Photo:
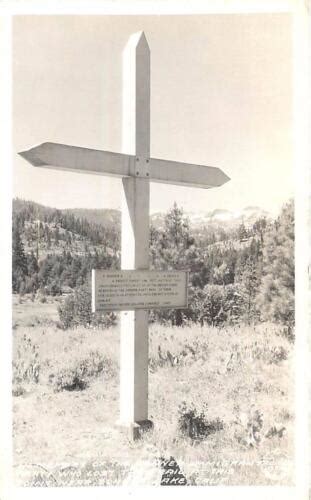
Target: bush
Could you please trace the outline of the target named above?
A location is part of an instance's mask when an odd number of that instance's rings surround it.
[[[295,335],[294,328],[292,324],[288,324],[284,326],[281,332],[281,335],[285,338],[291,343],[294,343],[295,339]]]
[[[261,360],[268,364],[278,364],[288,358],[288,352],[282,345],[270,347],[271,346],[259,346],[256,341],[251,347],[252,351],[252,355],[253,359]]]
[[[53,387],[56,393],[65,390],[70,391],[79,390],[83,390],[88,387],[90,381],[100,374],[104,375],[106,379],[115,376],[115,368],[112,361],[102,355],[97,351],[91,351],[87,357],[74,363],[72,367],[61,369],[55,374],[50,374],[49,379],[50,383]]]
[[[60,322],[60,324],[63,329],[67,329],[73,325],[75,313],[75,298],[73,294],[72,294],[67,297],[66,298],[64,302],[58,306],[58,311]]]
[[[181,318],[181,324],[185,325],[190,320],[197,323],[198,321],[203,326],[204,322],[215,327],[226,323],[235,324],[245,317],[246,309],[247,306],[244,293],[240,284],[231,284],[226,286],[218,285],[207,285],[202,289],[198,287],[189,286],[189,308],[178,311]],[[163,324],[176,324],[176,311],[172,309],[166,310],[154,310],[150,312],[149,320],[152,322],[158,321]]]
[[[21,395],[24,391],[22,384],[25,383],[38,383],[40,376],[40,368],[38,348],[37,344],[33,344],[31,338],[24,335],[20,346],[18,347],[16,357],[13,363],[13,375],[12,379],[13,391],[13,395]]]
[[[241,286],[236,284],[228,285],[224,288],[224,299],[223,308],[225,313],[226,319],[229,323],[234,324],[238,323],[243,317],[245,313],[245,297],[242,290],[241,291]]]
[[[158,368],[165,367],[175,367],[179,366],[193,363],[199,356],[202,360],[207,355],[208,349],[208,344],[205,342],[199,343],[195,342],[191,345],[187,343],[181,348],[172,350],[166,349],[162,349],[159,343],[158,348],[155,354],[149,358],[149,368],[153,374]]]
[[[46,285],[45,290],[48,295],[56,296],[60,294],[61,292],[61,286],[60,281],[55,279],[56,280],[52,280]]]
[[[263,437],[263,413],[257,409],[252,405],[247,413],[242,413],[236,417],[235,423],[238,427],[236,429],[234,433],[235,439],[242,445],[246,447],[251,447],[258,446],[261,441]]]
[[[207,285],[204,289],[205,295],[203,305],[203,319],[209,324],[213,325],[213,326],[221,324],[226,320],[226,316],[224,308],[224,287],[216,285]]]
[[[209,435],[224,429],[224,423],[218,418],[214,420],[208,420],[206,416],[207,409],[205,405],[200,413],[199,413],[193,405],[188,406],[184,401],[179,408],[179,412],[178,427],[180,433],[184,436],[191,439],[191,441],[195,441],[202,440],[209,436]]]
[[[71,327],[82,325],[85,327],[96,326],[101,326],[108,327],[114,325],[116,322],[116,316],[113,312],[102,315],[97,315],[92,313],[91,302],[91,293],[88,285],[84,285],[79,287],[71,294],[66,297],[63,303],[58,306],[58,310],[60,322],[60,326],[64,329],[67,329]]]

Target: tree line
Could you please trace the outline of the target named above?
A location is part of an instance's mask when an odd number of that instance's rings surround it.
[[[214,229],[210,235],[207,228],[199,234],[191,229],[190,221],[176,204],[166,213],[162,228],[150,227],[150,267],[154,269],[186,269],[190,270],[189,305],[188,310],[159,310],[150,312],[151,320],[168,321],[179,326],[188,320],[211,323],[215,325],[230,321],[270,319],[292,325],[294,320],[294,211],[293,202],[289,202],[275,221],[268,221],[264,218],[260,218],[250,227],[241,224],[237,230]],[[13,220],[13,267],[12,286],[14,292],[35,294],[38,290],[45,294],[57,295],[62,293],[65,287],[76,289],[89,283],[91,268],[120,269],[120,240],[119,227],[105,228],[98,228],[96,224],[80,219],[71,214],[62,218],[61,211],[49,214],[50,220],[44,220],[48,224],[57,223],[60,228],[70,230],[71,234],[81,235],[90,245],[82,255],[75,254],[70,245],[60,253],[48,253],[44,259],[38,260],[34,249],[26,253],[24,248],[26,216],[22,217],[18,211]],[[92,242],[100,245],[100,249],[92,246]],[[86,234],[93,234],[92,238],[87,239]],[[97,233],[99,238],[93,236]]]

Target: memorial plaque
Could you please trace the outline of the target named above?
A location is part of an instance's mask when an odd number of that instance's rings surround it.
[[[96,270],[92,269],[92,308],[93,312],[100,312],[118,310],[151,309],[162,308],[187,308],[188,271],[160,271],[138,270],[124,270],[118,271]]]

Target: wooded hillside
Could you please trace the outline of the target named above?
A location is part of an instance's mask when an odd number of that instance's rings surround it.
[[[266,318],[292,324],[294,317],[294,223],[293,202],[289,202],[283,209],[279,217],[273,221],[261,216],[251,224],[240,223],[237,227],[228,225],[209,226],[205,223],[193,227],[190,220],[176,204],[164,215],[160,224],[151,222],[150,237],[150,265],[156,269],[190,269],[189,309],[184,311],[153,311],[151,317],[172,322],[177,325],[189,320],[219,324],[225,321],[236,321],[242,317],[248,321]],[[14,199],[13,204],[13,269],[12,284],[14,292],[47,295],[57,295],[69,292],[89,283],[91,268],[120,268],[120,213],[115,210],[60,210],[47,207],[31,202]]]

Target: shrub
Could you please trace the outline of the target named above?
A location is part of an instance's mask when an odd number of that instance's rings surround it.
[[[235,284],[231,284],[224,287],[224,302],[223,307],[226,315],[226,319],[229,323],[234,324],[238,323],[244,315],[245,307],[245,299],[240,285]]]
[[[75,298],[73,294],[67,296],[64,302],[58,306],[58,311],[60,322],[60,324],[63,329],[67,329],[71,326],[73,325],[75,312]]]
[[[13,387],[13,395],[21,395],[24,391],[21,385],[23,383],[38,383],[40,376],[40,368],[38,348],[37,344],[33,344],[31,338],[24,335],[22,341],[21,345],[18,347],[15,359],[12,364],[13,370],[13,375],[12,379]]]
[[[199,413],[193,405],[188,406],[184,401],[179,407],[179,411],[178,428],[180,433],[184,436],[191,439],[191,441],[195,441],[202,440],[209,436],[209,435],[224,429],[224,425],[223,421],[218,418],[213,420],[208,420],[206,416],[206,411],[207,409],[205,405],[200,413]]]
[[[253,447],[258,445],[262,439],[263,425],[263,413],[256,409],[256,411],[252,405],[247,414],[242,413],[236,417],[235,423],[240,427],[235,431],[235,437],[240,444],[247,447]]]
[[[49,379],[56,393],[65,390],[69,391],[78,390],[84,390],[88,385],[87,380],[83,377],[81,367],[77,367],[76,369],[67,369],[61,370],[55,377],[52,374]]]
[[[69,391],[80,390],[87,388],[91,380],[95,378],[100,374],[104,375],[106,379],[113,377],[115,374],[115,368],[113,362],[109,359],[102,355],[97,351],[91,351],[87,357],[81,360],[76,361],[72,366],[67,368],[58,370],[55,374],[50,374],[49,379],[50,384],[54,387],[55,392],[59,392],[65,390]]]
[[[16,397],[20,396],[26,393],[25,388],[21,385],[17,384],[17,385],[14,384],[12,388],[12,394],[15,398]]]
[[[188,342],[181,346],[175,348],[170,344],[168,344],[169,349],[166,348],[165,343],[163,348],[159,343],[156,351],[154,351],[149,359],[149,367],[152,373],[156,372],[159,368],[166,367],[172,367],[172,368],[191,364],[199,359],[205,360],[209,352],[209,344],[204,341],[194,341],[188,344]]]
[[[181,323],[184,325],[189,321],[198,322],[203,326],[204,323],[215,326],[221,325],[228,322],[233,323],[237,323],[245,315],[245,299],[241,289],[241,285],[236,284],[227,286],[215,285],[207,285],[203,288],[189,286],[189,305],[188,309],[180,310]],[[165,324],[176,324],[176,311],[170,309],[168,310],[154,310],[150,312],[149,320],[152,322],[158,321]]]
[[[280,345],[281,346],[275,346],[275,347],[271,349],[270,360],[269,359],[270,364],[277,364],[284,360],[286,360],[288,356],[288,352],[287,351],[284,347]]]
[[[278,364],[288,358],[288,353],[286,349],[281,345],[272,347],[268,346],[261,346],[256,342],[250,345],[252,358],[255,359],[261,360],[268,364]]]
[[[101,326],[108,327],[114,325],[116,322],[116,314],[112,312],[101,315],[96,315],[92,313],[91,302],[91,293],[88,285],[84,285],[79,287],[71,294],[66,297],[63,303],[58,306],[58,312],[60,321],[60,325],[64,330],[74,326],[83,325],[84,327],[97,326]]]
[[[217,285],[206,285],[203,290],[204,293],[202,305],[202,315],[201,317],[203,321],[214,326],[224,323],[226,319],[226,314],[224,306],[224,287]]]
[[[49,281],[45,288],[46,293],[49,295],[56,296],[60,294],[61,292],[61,285],[59,280],[56,279]]]
[[[287,339],[290,343],[294,343],[295,339],[295,335],[294,328],[293,324],[288,324],[282,327],[281,336],[282,336]]]

